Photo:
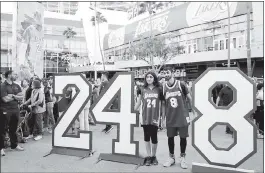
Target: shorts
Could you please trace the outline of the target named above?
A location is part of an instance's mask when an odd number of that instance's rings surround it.
[[[183,127],[167,127],[167,136],[170,137],[178,136],[178,135],[182,138],[190,137],[189,136],[188,130],[189,126],[185,126]]]
[[[153,144],[157,144],[158,142],[157,136],[158,128],[157,126],[153,125],[143,125],[144,136],[144,140],[145,142],[149,142],[151,138]]]

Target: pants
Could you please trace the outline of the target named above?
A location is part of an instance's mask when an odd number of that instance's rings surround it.
[[[44,113],[32,113],[33,123],[34,121],[33,130],[33,135],[35,136],[42,135],[42,122]]]
[[[263,108],[259,106],[258,105],[257,110],[255,114],[256,123],[258,127],[261,134],[264,134],[264,108]]]
[[[35,120],[33,116],[32,112],[31,112],[27,119],[27,123],[29,128],[29,135],[33,135],[34,126],[35,122],[34,123]]]
[[[58,106],[58,102],[55,102],[53,109],[54,116],[55,122],[56,123],[59,117],[59,111]]]
[[[53,113],[53,102],[48,102],[50,103],[46,103],[46,113],[44,115],[44,128],[51,128],[55,125],[55,121]]]
[[[8,126],[9,136],[11,144],[11,149],[12,149],[16,148],[18,144],[17,133],[16,133],[18,125],[19,117],[19,109],[11,110],[13,111],[8,111],[1,109],[0,110],[0,145],[0,149],[3,149],[4,147],[5,136],[6,132],[5,128],[6,123]]]

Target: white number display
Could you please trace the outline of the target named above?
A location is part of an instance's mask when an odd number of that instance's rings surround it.
[[[73,98],[73,100],[71,104],[65,112],[63,113],[54,129],[53,134],[53,147],[59,147],[75,149],[90,150],[92,147],[92,132],[84,131],[79,131],[78,135],[70,135],[66,134],[71,127],[72,124],[83,109],[89,100],[91,91],[91,86],[82,75],[55,75],[55,79],[54,94],[61,95],[63,96],[63,90],[66,90],[70,86],[78,86],[77,92]]]
[[[170,103],[173,108],[177,108],[178,104],[177,99],[175,98],[171,98],[170,101]]]
[[[99,100],[95,104],[91,106],[91,111],[93,116],[95,117],[96,123],[119,125],[118,126],[117,134],[119,139],[113,140],[112,153],[118,154],[135,155],[135,156],[139,155],[139,146],[138,142],[133,141],[133,135],[134,129],[133,127],[139,125],[139,120],[135,111],[134,113],[133,106],[134,102],[133,97],[134,92],[133,85],[133,73],[118,73],[118,75],[116,74],[111,81],[111,83],[105,93],[101,93]],[[117,92],[120,92],[120,111],[118,112],[105,110],[105,106],[106,107]]]
[[[252,122],[245,116],[252,114],[255,110],[255,87],[254,85],[243,72],[236,68],[209,68],[193,83],[193,94],[194,96],[193,103],[195,110],[201,115],[192,122],[193,128],[193,136],[192,140],[193,145],[208,162],[215,165],[237,167],[255,153],[257,149],[256,138],[256,129]],[[236,133],[235,145],[231,149],[223,150],[215,148],[209,141],[209,129],[213,126],[226,123],[231,125],[235,129]],[[210,101],[209,90],[218,82],[227,82],[233,86],[236,90],[236,94],[237,98],[234,97],[232,104],[226,109],[216,108]]]
[[[155,100],[147,99],[147,108],[151,108],[153,106],[154,109],[156,106],[156,100],[154,99]]]

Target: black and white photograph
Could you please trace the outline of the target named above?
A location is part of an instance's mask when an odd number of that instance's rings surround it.
[[[0,120],[0,147],[1,153],[0,172],[142,172],[209,173],[213,172],[246,173],[264,173],[264,1],[45,1],[0,1],[1,11]]]

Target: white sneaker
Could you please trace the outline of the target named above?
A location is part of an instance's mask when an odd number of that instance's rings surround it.
[[[52,134],[52,129],[49,129],[48,132],[50,134]]]
[[[188,166],[185,160],[185,157],[180,157],[180,165],[182,169],[187,169],[188,167]]]
[[[34,140],[38,141],[38,140],[42,139],[42,135],[39,135],[35,137]]]
[[[48,128],[43,128],[42,130],[43,134],[44,132],[48,132]]]
[[[26,139],[30,139],[34,137],[33,135],[28,135],[30,136],[26,137]]]
[[[171,157],[162,165],[165,167],[169,167],[175,164],[175,159]]]
[[[5,156],[5,154],[4,149],[1,149],[1,156]]]
[[[11,149],[13,150],[20,151],[24,151],[24,148],[18,145],[17,146],[15,149]]]
[[[265,137],[261,134],[258,134],[257,138],[258,136],[258,139],[263,139]]]

